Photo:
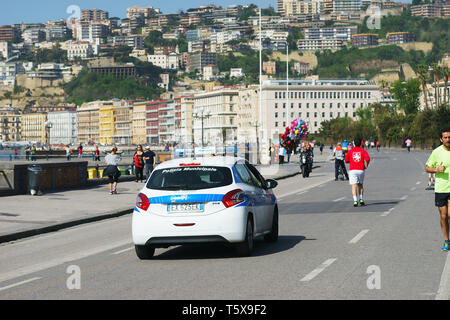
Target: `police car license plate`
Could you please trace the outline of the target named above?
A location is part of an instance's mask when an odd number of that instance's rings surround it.
[[[201,203],[188,203],[184,204],[169,204],[167,207],[167,212],[171,213],[188,212],[203,212],[204,210],[204,205]]]

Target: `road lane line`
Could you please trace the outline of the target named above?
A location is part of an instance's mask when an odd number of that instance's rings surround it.
[[[395,209],[393,208],[389,209],[389,210],[384,212],[381,216],[385,217],[385,216],[389,215],[392,211],[393,210]]]
[[[435,299],[438,300],[450,300],[450,254],[448,253],[447,252],[447,257],[443,272],[442,274],[440,283],[438,291]]]
[[[277,199],[279,199],[292,195],[297,194],[301,192],[306,192],[313,188],[317,187],[334,180],[334,178],[330,178],[327,180],[323,181],[316,184],[309,185],[308,187],[301,189],[285,194],[278,196],[276,194]]]
[[[407,199],[408,197],[408,195],[406,195],[401,198],[399,199],[403,201]]]
[[[369,229],[364,229],[366,230],[363,230],[351,240],[350,240],[349,244],[356,244],[362,237],[369,232]]]
[[[418,185],[422,183],[419,181],[415,184]]]
[[[345,199],[347,197],[343,197],[333,200],[333,202],[338,202]]]
[[[112,253],[112,255],[117,255],[131,250],[135,248],[133,247],[132,247],[122,250]]]
[[[336,258],[332,258],[327,260],[323,263],[316,269],[314,270],[299,281],[306,282],[310,281],[313,279],[322,272],[333,263],[337,260]]]
[[[41,279],[40,277],[36,277],[26,280],[10,285],[0,288],[0,291],[6,290],[11,288],[19,286],[34,281]]]
[[[0,283],[5,281],[23,276],[44,270],[64,264],[68,262],[78,260],[97,254],[127,245],[129,245],[131,241],[127,238],[126,240],[120,241],[95,248],[85,251],[65,256],[62,256],[45,262],[32,265],[11,271],[6,273],[0,274]]]
[[[409,190],[414,191],[416,190],[416,187],[413,187]]]

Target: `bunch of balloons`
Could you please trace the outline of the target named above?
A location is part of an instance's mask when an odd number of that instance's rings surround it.
[[[310,132],[307,125],[305,121],[301,119],[296,119],[292,121],[292,122],[290,127],[286,127],[285,133],[281,137],[281,143],[283,147],[289,150],[293,150],[297,147],[301,140],[301,139],[306,137]]]

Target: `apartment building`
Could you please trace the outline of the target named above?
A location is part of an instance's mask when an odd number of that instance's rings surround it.
[[[12,50],[12,46],[11,46],[10,42],[4,41],[0,41],[0,59],[8,59],[11,55]]]
[[[345,46],[345,45],[344,41],[337,39],[313,39],[311,40],[301,39],[297,41],[297,46],[300,51],[308,51],[325,50],[327,49],[332,50],[336,50],[341,48]]]
[[[309,73],[310,69],[310,65],[309,63],[301,62],[294,62],[294,65],[293,70],[299,74],[301,75],[305,75]]]
[[[137,5],[133,5],[135,6],[129,7],[127,9],[127,17],[128,19],[139,18],[148,18],[156,14],[160,13],[160,10],[151,6],[143,7],[142,8]]]
[[[5,25],[7,26],[0,26],[0,41],[7,41],[11,42],[13,41],[16,34],[16,30],[11,26],[9,25]]]
[[[100,49],[100,45],[92,45],[90,42],[86,41],[73,41],[71,40],[67,42],[67,56],[69,61],[72,61],[78,58],[81,59],[87,59],[99,54]]]
[[[361,0],[333,0],[333,12],[336,13],[347,13],[360,11],[361,7]]]
[[[65,111],[48,112],[48,121],[52,126],[49,131],[50,135],[50,139],[49,141],[51,145],[60,144],[68,145],[71,144],[76,144],[77,140],[77,132],[78,130],[77,119],[78,121],[76,108]]]
[[[152,101],[146,103],[146,122],[147,144],[162,144],[174,142],[179,140],[181,136],[180,133],[180,123],[181,111],[180,98],[170,100],[166,100],[164,99]]]
[[[85,9],[81,11],[81,20],[90,21],[101,21],[108,20],[109,18],[109,12],[98,9]]]
[[[167,55],[148,55],[147,58],[148,62],[163,69],[175,70],[179,69],[179,58],[177,53],[171,52],[173,53],[171,53]]]
[[[116,36],[108,37],[107,40],[107,44],[110,46],[114,47],[123,46],[127,46],[137,50],[141,50],[144,49],[144,37],[139,35],[130,35],[126,36]]]
[[[88,21],[81,21],[76,24],[75,35],[74,33],[75,38],[79,41],[88,41],[91,43],[100,43],[101,39],[107,37],[109,33],[108,25],[102,22]]]
[[[77,108],[78,130],[78,142],[85,144],[92,142],[99,143],[99,112],[100,106],[112,104],[112,102],[106,101],[92,101],[94,102],[85,103]]]
[[[323,9],[323,0],[302,1],[304,0],[283,0],[282,3],[283,8],[282,11],[284,16],[294,16],[312,14],[318,14],[322,13]]]
[[[374,34],[356,34],[352,36],[352,46],[357,47],[374,46],[378,45],[378,35]]]
[[[411,42],[415,42],[415,36],[413,33],[407,32],[393,32],[391,33],[387,33],[386,36],[386,42],[390,44],[398,44]]]
[[[197,52],[189,55],[189,61],[188,70],[189,72],[193,72],[197,70],[198,72],[202,72],[204,67],[212,64],[217,65],[217,54],[212,52]]]
[[[20,132],[21,140],[26,141],[33,141],[43,143],[47,143],[48,139],[47,132],[45,124],[47,120],[47,112],[34,112],[32,113],[26,113],[22,114],[21,119],[21,130]]]
[[[263,61],[262,68],[262,72],[266,74],[276,74],[276,62],[274,61]]]
[[[137,145],[144,145],[147,143],[146,132],[146,101],[133,101],[132,112],[132,144]]]
[[[193,141],[194,132],[193,130],[194,126],[194,122],[193,113],[195,101],[193,95],[191,96],[186,96],[180,97],[180,126],[179,130],[180,134],[180,138],[179,143],[183,145],[190,145]]]
[[[20,141],[21,139],[20,133],[21,129],[21,114],[20,110],[10,107],[4,107],[0,109],[0,140],[5,141]]]
[[[327,27],[311,28],[305,28],[303,32],[306,40],[314,40],[335,39],[340,40],[344,42],[352,40],[352,35],[357,34],[357,26],[348,26],[344,27],[333,27],[325,28]]]
[[[231,144],[237,141],[238,135],[237,129],[239,124],[237,118],[238,112],[239,91],[235,88],[222,88],[208,92],[194,94],[194,111],[204,110],[209,112],[209,117],[203,119],[199,118],[194,118],[194,140],[197,145],[202,145],[202,135],[204,144]]]

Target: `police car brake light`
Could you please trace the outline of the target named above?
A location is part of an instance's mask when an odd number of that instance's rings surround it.
[[[226,208],[232,207],[245,201],[245,194],[243,190],[240,189],[236,189],[229,192],[223,197],[222,202]]]
[[[150,205],[149,199],[143,193],[139,193],[136,200],[136,207],[145,211],[148,210],[148,209]]]
[[[200,166],[200,163],[182,163],[179,165],[183,167],[186,166]]]

